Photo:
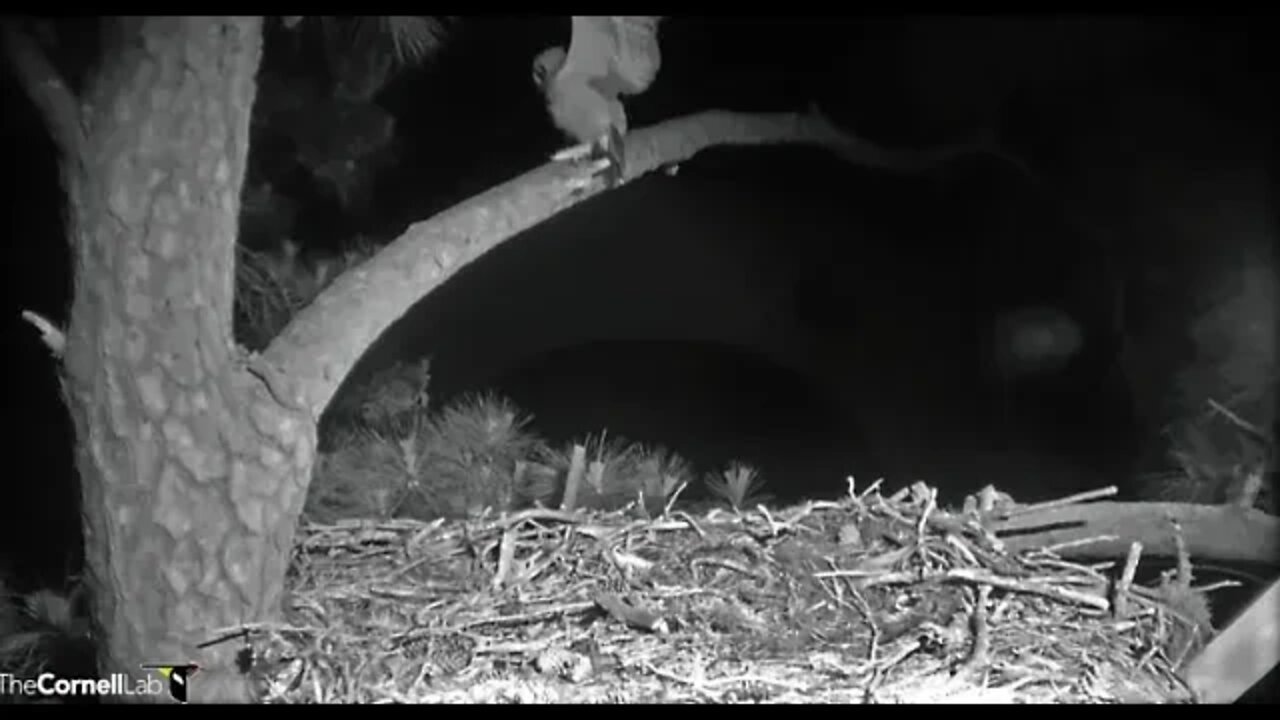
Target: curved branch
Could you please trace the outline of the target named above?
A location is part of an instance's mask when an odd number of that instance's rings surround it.
[[[335,280],[310,306],[302,310],[262,355],[265,361],[278,368],[295,384],[301,404],[318,417],[341,381],[372,342],[414,304],[454,275],[458,270],[506,240],[605,190],[600,180],[582,190],[575,190],[573,181],[583,170],[573,164],[548,163],[410,227],[376,256]],[[842,131],[817,112],[762,114],[707,111],[636,130],[626,136],[626,181],[685,160],[712,146],[731,145],[801,144],[825,148],[851,163],[903,172],[927,169],[961,154],[987,151],[979,145],[959,146],[927,151],[892,152]]]
[[[70,87],[50,62],[34,39],[17,26],[17,19],[8,19],[0,23],[5,54],[17,79],[42,116],[56,145],[64,157],[74,157],[83,143],[84,134],[80,122],[79,103]]]

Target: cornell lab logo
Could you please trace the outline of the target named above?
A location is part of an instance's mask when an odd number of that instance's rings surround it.
[[[143,669],[156,671],[162,676],[168,679],[169,685],[169,693],[174,700],[181,703],[188,703],[188,688],[191,677],[199,670],[199,666],[193,663],[185,664],[145,664],[141,666]]]

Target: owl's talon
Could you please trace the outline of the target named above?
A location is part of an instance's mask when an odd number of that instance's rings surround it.
[[[627,127],[626,113],[621,97],[639,95],[653,83],[661,65],[658,31],[662,16],[573,16],[569,47],[549,48],[536,56],[532,70],[533,82],[543,91],[551,119],[570,139],[583,143],[557,152],[553,157],[555,161],[611,160],[606,164],[593,164],[592,174],[603,172],[606,186],[611,188],[621,185],[629,174],[624,144]]]
[[[613,163],[607,159],[592,160],[589,165],[584,166],[584,172],[569,179],[567,183],[570,189],[575,191],[585,189],[594,184],[598,178],[603,176],[606,182],[610,182],[609,174],[613,168]]]
[[[552,160],[556,162],[575,162],[589,157],[595,150],[594,144],[590,143],[586,143],[568,147],[557,152],[552,155]]]
[[[591,187],[599,178],[603,177],[606,183],[612,184],[615,180],[612,176],[616,169],[613,162],[607,158],[598,158],[580,166],[583,172],[570,177],[566,182],[567,187],[572,191],[579,191]]]
[[[566,184],[571,192],[579,192],[587,189],[595,182],[595,175],[590,176],[574,177],[569,179]]]
[[[588,168],[589,174],[593,176],[607,172],[614,166],[614,162],[610,159],[606,158],[600,158],[592,161]]]

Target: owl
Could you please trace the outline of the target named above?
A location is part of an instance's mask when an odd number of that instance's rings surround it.
[[[592,175],[603,170],[610,186],[616,185],[625,175],[625,155],[623,143],[628,127],[621,96],[641,94],[650,86],[659,71],[661,60],[658,39],[659,16],[573,16],[570,48],[556,47],[545,50],[536,57],[533,66],[533,80],[545,96],[549,113],[554,124],[577,144],[556,154],[555,160],[592,160]]]

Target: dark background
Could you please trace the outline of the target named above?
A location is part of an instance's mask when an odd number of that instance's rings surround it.
[[[1122,149],[1155,137],[1179,147],[1181,118],[1140,112],[1145,94],[1173,95],[1235,127],[1274,127],[1274,78],[1257,20],[1248,18],[676,18],[663,29],[664,70],[652,90],[629,105],[633,127],[712,107],[756,112],[799,110],[813,102],[848,129],[885,146],[909,148],[992,136],[1035,175],[1002,158],[975,156],[913,178],[855,166],[805,148],[716,149],[684,164],[677,176],[654,175],[566,212],[471,265],[393,327],[358,370],[426,353],[434,358],[433,398],[441,403],[468,391],[495,386],[535,415],[538,429],[556,440],[599,430],[671,447],[704,464],[739,456],[760,463],[780,499],[839,493],[850,472],[864,484],[884,474],[895,487],[920,477],[958,496],[990,482],[1023,498],[1043,498],[1124,481],[1133,471],[1136,436],[1128,389],[1116,372],[1116,289],[1123,275],[1093,231],[1100,215],[1077,212],[1094,174],[1137,161]],[[351,219],[319,199],[303,207],[296,236],[313,252],[337,249],[356,232],[385,240],[419,219],[535,166],[563,144],[530,81],[531,58],[546,46],[567,41],[568,19],[495,17],[459,21],[441,55],[426,68],[405,72],[376,101],[396,115],[402,156],[375,181],[373,211]],[[27,583],[56,583],[79,563],[79,523],[69,435],[52,363],[34,331],[18,319],[23,307],[63,320],[70,291],[54,154],[34,111],[6,73],[3,94],[9,236],[4,313],[11,363],[6,378],[6,476],[0,537],[10,570]],[[983,342],[997,313],[1031,304],[1051,304],[1070,313],[1085,329],[1085,349],[1065,372],[1008,387],[989,375]],[[280,29],[268,32],[266,68],[287,61]],[[1120,147],[1100,165],[1081,164],[1080,147]]]

